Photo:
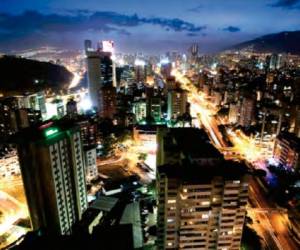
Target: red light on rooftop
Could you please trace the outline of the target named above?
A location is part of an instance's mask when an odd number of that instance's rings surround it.
[[[53,122],[51,121],[47,123],[40,126],[39,129],[42,130],[48,128],[53,125]]]

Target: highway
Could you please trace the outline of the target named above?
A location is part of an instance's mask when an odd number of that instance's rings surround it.
[[[264,152],[265,148],[260,147],[256,144],[254,139],[247,136],[240,130],[226,129],[228,140],[232,143],[232,147],[227,146],[222,134],[219,130],[218,124],[221,124],[218,117],[216,116],[217,112],[216,107],[208,101],[209,98],[205,97],[205,94],[201,92],[190,82],[188,78],[175,69],[172,73],[176,78],[176,80],[180,83],[182,88],[187,91],[192,116],[196,117],[200,120],[195,123],[196,127],[202,127],[207,131],[212,143],[228,158],[228,154],[231,154],[230,158],[246,161],[248,166],[252,168],[256,168],[259,166],[257,162],[265,161],[264,156],[269,154]],[[262,237],[265,249],[276,250],[294,250],[300,248],[294,241],[288,232],[287,221],[287,214],[283,209],[277,208],[275,204],[267,198],[267,195],[262,187],[255,177],[251,177],[249,195],[252,205],[247,210],[249,215],[253,220],[253,227],[258,234]]]

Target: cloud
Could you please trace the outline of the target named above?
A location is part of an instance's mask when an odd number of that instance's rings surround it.
[[[81,39],[88,37],[95,37],[100,35],[104,37],[116,37],[120,40],[135,34],[133,28],[137,28],[144,25],[148,25],[157,26],[166,31],[171,32],[201,33],[201,31],[206,29],[206,26],[201,26],[176,18],[146,17],[141,17],[136,14],[130,15],[121,14],[116,12],[102,12],[100,11],[92,12],[88,10],[78,10],[70,11],[66,10],[62,13],[50,14],[45,14],[35,11],[26,11],[20,14],[16,15],[0,12],[0,48],[6,51],[12,49],[34,47],[49,45],[57,46],[74,45],[79,46]]]
[[[198,6],[188,9],[187,10],[187,11],[192,12],[196,12],[196,13],[200,12],[203,8],[203,5],[198,5]]]
[[[300,0],[276,0],[278,1],[272,4],[269,4],[270,7],[274,7],[283,8],[287,9],[300,8],[300,5],[298,5],[300,2]]]
[[[19,15],[13,15],[4,13],[0,13],[0,39],[4,39],[6,37],[1,36],[1,33],[13,33],[17,32],[22,33],[47,32],[70,32],[87,31],[87,30],[108,32],[115,31],[120,31],[125,34],[127,32],[124,32],[126,28],[135,27],[145,24],[155,25],[173,31],[180,32],[178,31],[198,32],[206,28],[205,26],[199,26],[189,22],[176,18],[172,19],[156,17],[147,18],[138,16],[137,14],[131,15],[126,15],[114,12],[95,12],[91,13],[84,10],[78,10],[76,14],[71,15],[53,14],[46,15],[35,11],[27,11]]]
[[[221,29],[224,31],[231,32],[232,33],[239,32],[242,30],[238,27],[234,26],[228,26],[228,27]]]

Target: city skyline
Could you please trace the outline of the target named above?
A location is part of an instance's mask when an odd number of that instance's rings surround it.
[[[39,249],[174,250],[214,249],[219,250],[297,250],[300,246],[300,0],[184,0],[143,1],[133,0],[0,0],[0,249],[15,250]]]
[[[151,53],[156,52],[160,52],[168,50],[176,50],[183,51],[192,43],[199,43],[201,52],[215,52],[235,44],[267,34],[285,31],[295,31],[300,29],[299,17],[300,7],[300,1],[292,0],[240,1],[232,0],[225,3],[221,1],[204,1],[189,0],[184,2],[179,0],[173,1],[151,1],[141,4],[140,1],[132,0],[126,2],[117,0],[111,1],[90,1],[86,2],[80,1],[59,1],[55,0],[41,1],[32,0],[28,1],[5,1],[0,2],[0,24],[2,28],[0,32],[0,51],[6,51],[44,46],[53,46],[71,49],[82,49],[82,40],[86,39],[99,40],[115,40],[118,45],[117,50],[121,52],[132,52],[138,51]]]

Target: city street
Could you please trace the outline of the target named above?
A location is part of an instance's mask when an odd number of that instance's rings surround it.
[[[217,109],[205,98],[204,93],[198,91],[196,87],[190,82],[188,78],[175,69],[173,73],[177,80],[187,92],[189,101],[191,105],[191,114],[199,119],[197,123],[199,127],[203,127],[208,133],[213,144],[228,158],[228,154],[231,154],[230,158],[238,160],[245,160],[249,166],[257,168],[256,162],[261,162],[267,160],[262,157],[269,154],[262,151],[267,149],[266,148],[262,148],[255,144],[255,140],[247,136],[240,130],[234,131],[230,129],[227,129],[228,140],[233,144],[233,147],[227,147],[223,136],[218,127],[218,118],[216,117]],[[288,232],[287,219],[287,214],[283,209],[277,208],[275,204],[268,199],[267,195],[262,187],[256,179],[258,177],[251,177],[249,195],[252,206],[248,210],[248,214],[253,220],[253,227],[255,230],[262,238],[266,249],[275,250],[277,249],[294,250],[299,248],[291,237]]]
[[[104,160],[98,160],[97,163],[98,169],[100,173],[105,175],[115,180],[116,180],[136,174],[141,178],[141,182],[146,184],[151,182],[155,177],[155,168],[156,160],[155,153],[153,150],[153,148],[144,146],[143,143],[138,143],[132,140],[128,140],[122,144],[126,144],[126,149],[117,152],[114,156]],[[153,170],[152,172],[148,172],[138,167],[137,163],[142,162],[139,159],[139,155],[144,152],[147,156],[145,162]]]

